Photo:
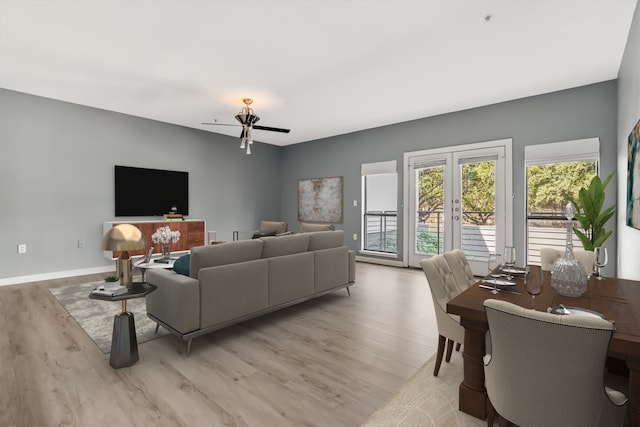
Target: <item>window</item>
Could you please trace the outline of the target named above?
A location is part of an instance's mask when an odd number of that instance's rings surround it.
[[[383,255],[397,255],[397,161],[388,161],[386,162],[368,163],[362,165],[362,201],[363,213],[362,240],[361,247],[363,251],[368,251]]]
[[[527,263],[540,264],[539,249],[543,247],[553,247],[564,250],[566,242],[566,219],[563,214],[564,206],[569,202],[569,197],[577,199],[579,188],[588,186],[591,180],[597,173],[599,150],[599,140],[594,138],[584,140],[525,146],[525,156],[527,191]],[[573,233],[573,248],[583,248],[580,241]]]

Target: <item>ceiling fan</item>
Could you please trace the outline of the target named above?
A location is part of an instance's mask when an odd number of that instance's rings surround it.
[[[218,122],[210,123],[204,122],[200,124],[207,125],[236,126],[243,126],[240,137],[241,141],[240,149],[246,149],[246,154],[251,154],[250,145],[253,144],[252,133],[253,129],[285,133],[289,133],[290,129],[271,127],[258,125],[254,124],[260,120],[258,116],[254,114],[253,109],[249,107],[252,104],[253,100],[249,98],[244,98],[242,102],[246,105],[235,117],[240,124],[240,125],[217,123]]]

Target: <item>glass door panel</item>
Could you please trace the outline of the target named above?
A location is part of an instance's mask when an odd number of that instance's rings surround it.
[[[472,268],[478,274],[484,274],[489,253],[496,253],[496,165],[497,155],[495,159],[458,159],[458,166],[457,175],[453,178],[456,182],[454,198],[454,232],[456,233],[454,246],[462,249]]]
[[[501,253],[511,223],[508,218],[511,206],[506,197],[507,190],[506,179],[507,175],[505,145],[473,149],[463,149],[458,146],[456,151],[435,150],[438,154],[425,154],[407,158],[409,166],[408,189],[408,198],[410,205],[408,211],[408,266],[420,267],[420,260],[457,248],[462,248],[475,275],[485,275],[488,253]]]

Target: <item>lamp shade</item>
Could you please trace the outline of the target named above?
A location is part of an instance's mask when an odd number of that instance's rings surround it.
[[[120,224],[115,226],[114,226],[104,234],[102,241],[101,249],[109,251],[124,251],[141,249],[146,248],[147,245],[146,238],[138,228],[130,224]]]

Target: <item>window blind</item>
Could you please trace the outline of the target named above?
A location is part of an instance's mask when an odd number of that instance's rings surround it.
[[[579,140],[542,144],[525,146],[525,167],[531,166],[553,164],[577,161],[598,161],[599,157],[599,138],[588,138]]]
[[[370,175],[387,174],[397,174],[397,163],[396,159],[391,161],[388,161],[362,164],[361,168],[361,172],[362,176]]]

